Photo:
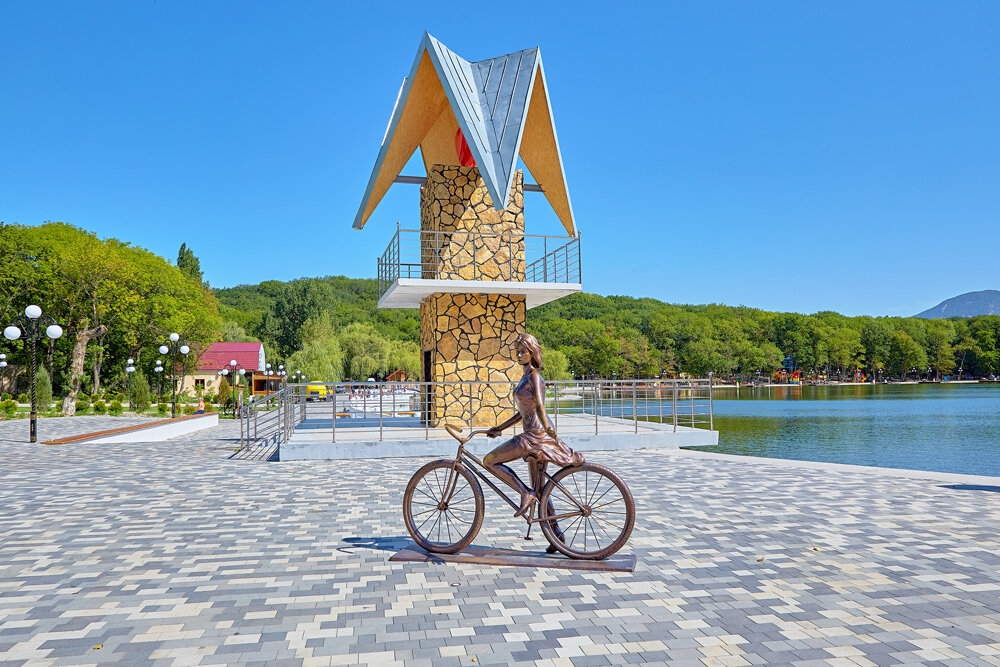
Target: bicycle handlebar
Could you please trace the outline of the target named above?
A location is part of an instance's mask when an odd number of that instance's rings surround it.
[[[488,433],[488,430],[479,430],[471,431],[468,435],[463,438],[460,434],[462,429],[454,427],[450,424],[446,424],[444,427],[448,433],[462,444],[466,443],[469,440],[476,435]]]

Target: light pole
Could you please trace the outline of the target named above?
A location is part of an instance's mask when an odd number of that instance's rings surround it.
[[[177,357],[178,352],[182,355],[186,356],[190,350],[189,346],[180,337],[176,332],[169,335],[169,342],[159,347],[159,352],[165,355],[169,353],[171,356],[172,365],[171,374],[172,396],[171,411],[171,418],[176,417],[176,408],[177,390],[176,379]],[[182,382],[184,375],[182,371]]]
[[[219,371],[219,375],[227,378],[232,389],[233,395],[233,415],[235,419],[237,415],[237,395],[236,390],[241,376],[245,376],[246,370],[233,359]]]
[[[157,359],[156,364],[154,371],[159,375],[158,386],[157,403],[159,404],[162,399],[162,374],[164,370],[162,363],[162,359]]]
[[[6,354],[0,354],[0,390],[2,390],[3,384],[2,380],[3,378],[3,370],[7,365],[6,358]]]
[[[44,330],[44,335],[51,339],[57,339],[62,336],[63,330],[50,315],[42,316],[42,309],[36,305],[29,305],[25,310],[23,315],[19,315],[4,330],[4,336],[9,340],[14,341],[24,336],[30,344],[30,385],[31,397],[30,420],[30,443],[37,442],[36,422],[37,418],[36,397],[36,355],[37,341],[43,337],[42,323],[49,322],[48,326]]]
[[[132,384],[132,375],[136,369],[135,370],[134,363],[134,358],[128,358],[127,362],[126,371],[128,379],[128,404],[131,409],[133,403]]]

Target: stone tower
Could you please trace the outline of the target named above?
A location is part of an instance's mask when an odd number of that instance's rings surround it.
[[[579,240],[575,229],[538,49],[531,49],[473,63],[464,60],[425,33],[409,76],[405,79],[354,226],[361,229],[392,182],[420,183],[420,229],[399,229],[379,262],[379,307],[419,308],[422,381],[437,383],[425,391],[426,418],[436,425],[442,421],[480,425],[494,424],[512,415],[511,386],[522,374],[513,357],[513,342],[525,329],[526,309],[581,290]],[[570,235],[563,237],[535,237],[524,234],[524,190],[543,192]],[[427,176],[399,176],[401,170],[419,145]],[[539,183],[525,186],[523,172],[515,167],[519,156]]]

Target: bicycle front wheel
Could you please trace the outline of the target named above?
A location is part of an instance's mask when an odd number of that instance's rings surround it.
[[[612,555],[625,545],[634,527],[635,509],[633,497],[625,482],[613,471],[599,464],[585,463],[584,465],[567,467],[557,472],[544,488],[539,504],[542,531],[546,538],[558,551],[572,558],[592,560],[600,560]],[[554,513],[549,513],[550,500]],[[559,520],[545,520],[552,516]]]
[[[456,553],[471,544],[480,530],[484,517],[484,498],[479,482],[471,471],[461,463],[455,467],[454,492],[448,489],[453,460],[438,460],[427,464],[416,472],[407,485],[403,501],[404,521],[409,534],[420,547],[434,553]]]

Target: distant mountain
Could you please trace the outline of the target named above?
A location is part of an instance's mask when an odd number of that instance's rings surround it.
[[[983,291],[971,292],[956,296],[946,300],[934,307],[915,315],[915,317],[931,319],[957,317],[972,317],[976,316],[1000,314],[1000,290],[984,290]]]

